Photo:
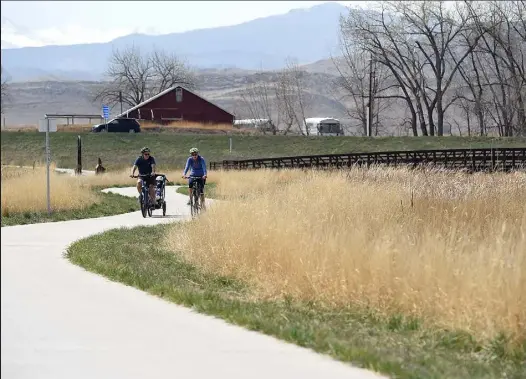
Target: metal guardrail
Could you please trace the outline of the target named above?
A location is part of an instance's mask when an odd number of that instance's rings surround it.
[[[343,168],[357,166],[364,166],[369,167],[373,165],[390,166],[431,166],[452,169],[464,169],[470,171],[505,171],[526,169],[526,147],[522,148],[488,148],[400,151],[316,155],[312,155],[236,160],[224,160],[220,162],[209,162],[210,170],[217,170],[262,169],[269,168],[273,169],[296,168]]]

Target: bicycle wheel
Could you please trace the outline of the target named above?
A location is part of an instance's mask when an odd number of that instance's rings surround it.
[[[199,195],[200,197],[199,190],[199,186],[195,184],[193,192],[192,210],[192,214],[194,217],[198,215],[200,208],[200,202]]]
[[[150,197],[150,193],[149,184],[146,188],[145,195],[146,203],[145,201],[146,212],[147,210],[147,214],[150,218],[152,215],[152,208],[153,204]]]
[[[193,196],[192,195],[190,202],[190,209],[192,218],[196,216],[195,205],[194,206],[195,201],[195,197]]]
[[[164,186],[162,191],[161,204],[163,215],[164,217],[166,214],[166,187]]]
[[[146,211],[146,206],[144,196],[144,194],[141,194],[140,199],[140,203],[141,211],[143,218],[146,218],[147,210]]]
[[[149,217],[152,217],[153,210],[149,204],[148,203],[147,213]]]

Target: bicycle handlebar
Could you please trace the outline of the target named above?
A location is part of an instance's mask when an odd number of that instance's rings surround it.
[[[151,177],[156,176],[159,174],[140,174],[136,175],[130,175],[130,177],[134,178],[138,178]]]

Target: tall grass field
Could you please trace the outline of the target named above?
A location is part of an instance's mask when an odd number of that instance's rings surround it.
[[[252,295],[258,300],[297,299],[328,307],[339,307],[352,304],[387,315],[402,314],[417,318],[427,325],[466,331],[483,340],[505,335],[513,343],[526,343],[526,173],[492,174],[469,174],[438,171],[376,168],[334,172],[308,171],[280,171],[224,172],[216,174],[216,197],[227,201],[218,202],[197,220],[171,229],[166,236],[166,245],[175,253],[183,253],[186,260],[206,271],[239,279],[252,285],[256,290]]]
[[[115,186],[129,186],[133,188],[136,184],[136,179],[129,178],[130,168],[101,175],[74,176],[56,172],[53,165],[50,169],[50,199],[52,211],[60,211],[81,210],[102,202],[104,198],[95,190]],[[46,168],[38,165],[33,168],[7,167],[3,166],[1,170],[1,202],[2,216],[6,216],[19,213],[29,212],[34,213],[47,211]],[[181,173],[177,171],[163,172],[171,181],[179,181]]]

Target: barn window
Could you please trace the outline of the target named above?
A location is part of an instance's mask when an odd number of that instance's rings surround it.
[[[176,102],[182,102],[183,95],[183,91],[182,88],[178,87],[180,88],[176,88]]]

